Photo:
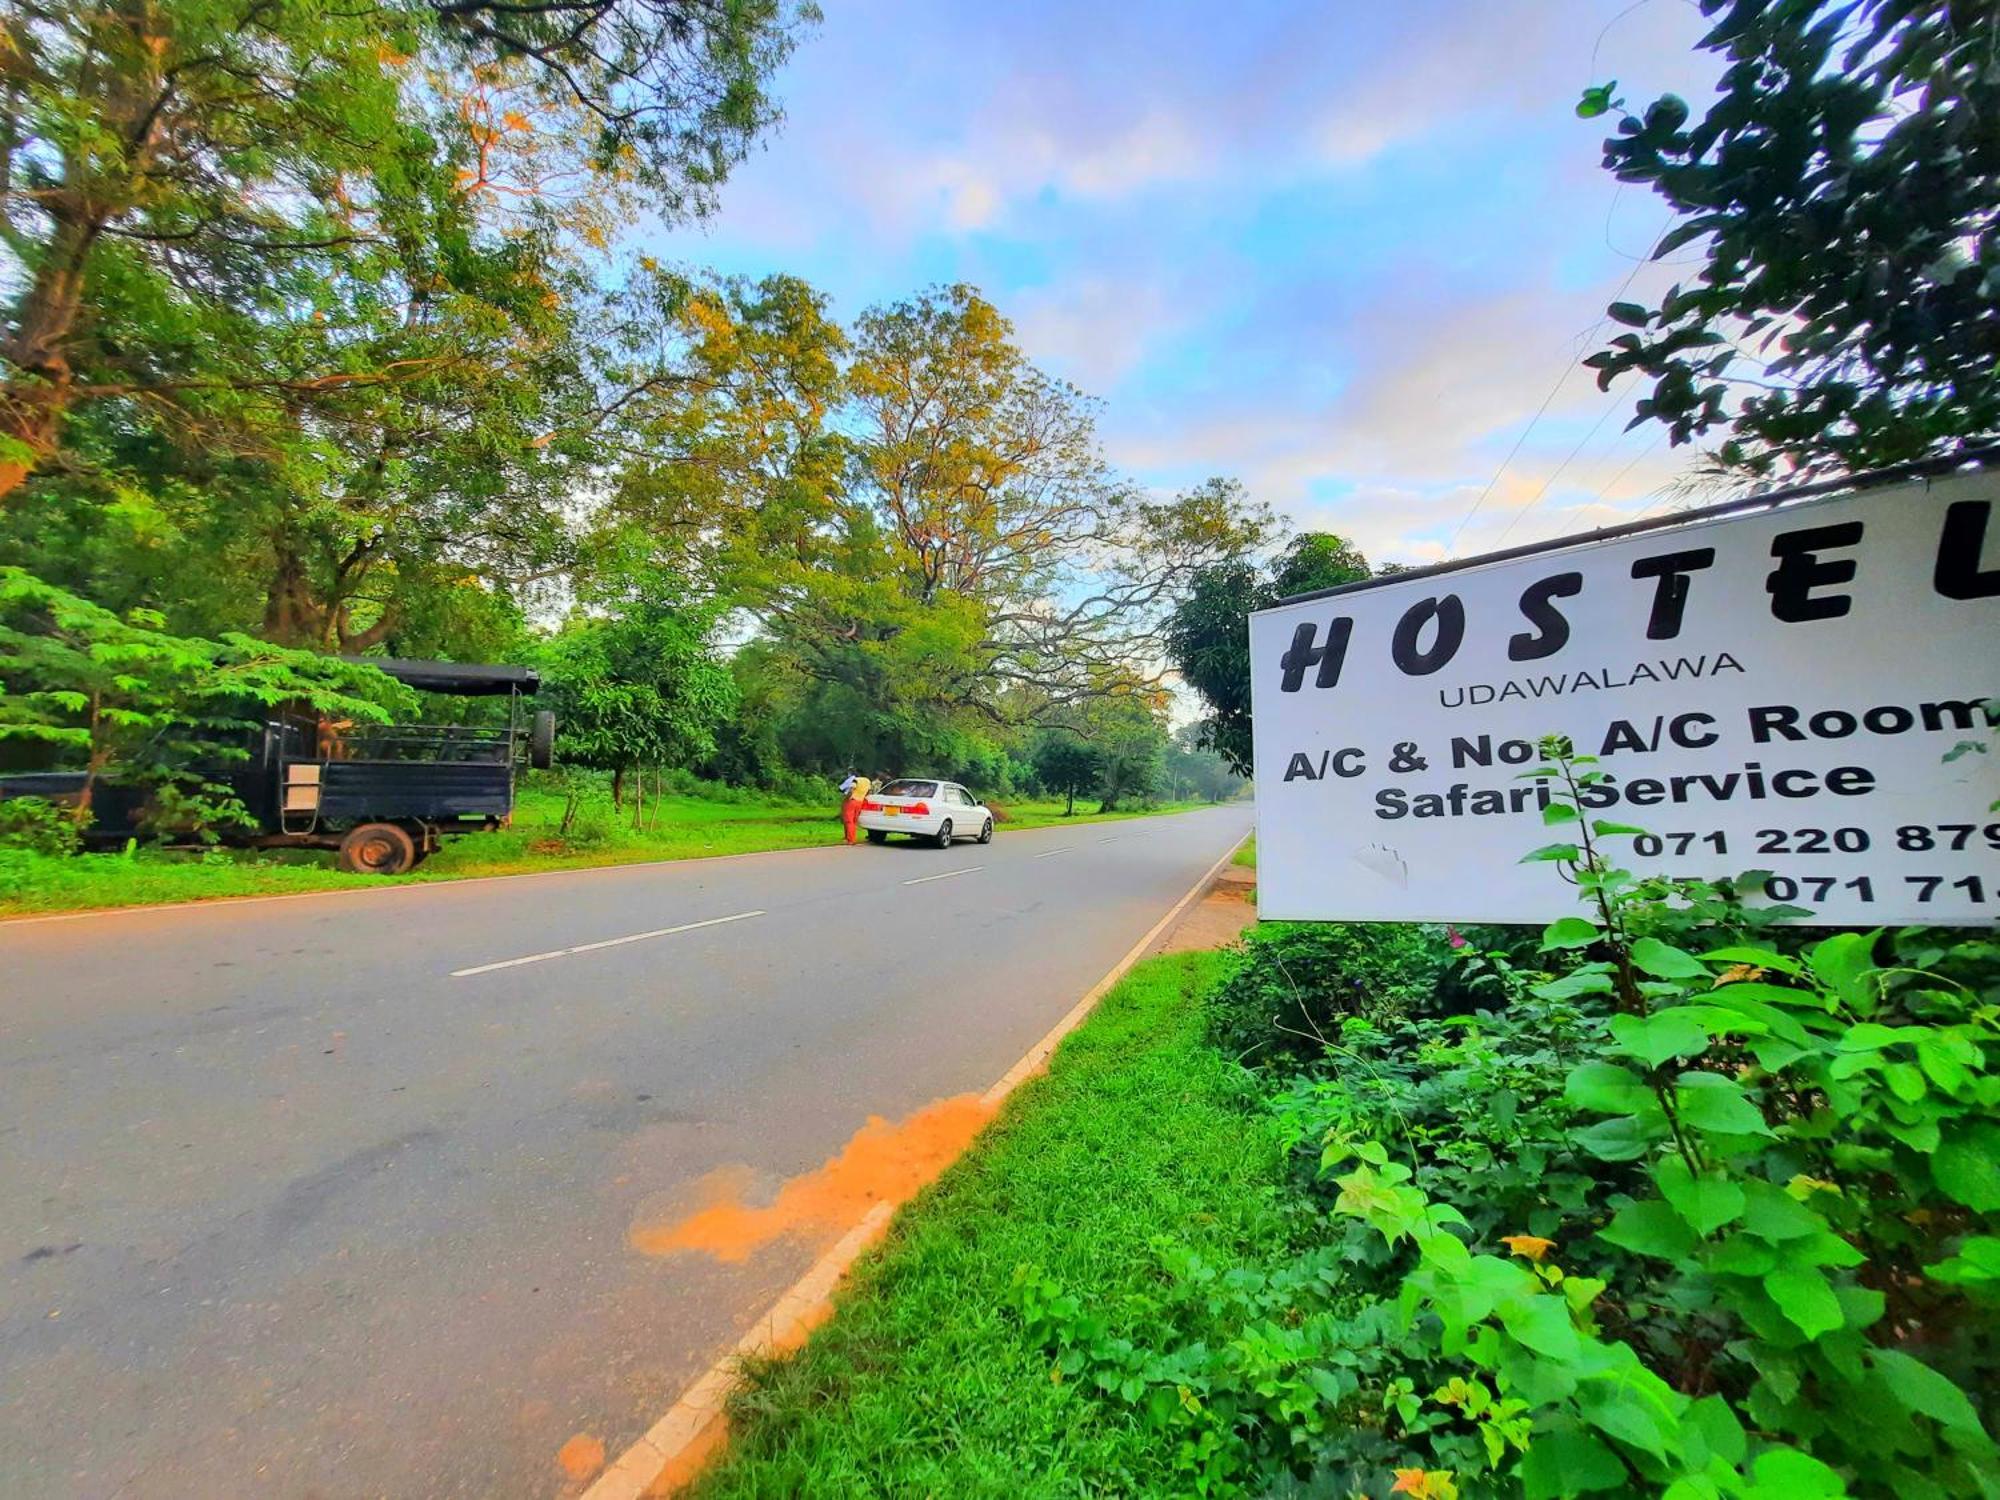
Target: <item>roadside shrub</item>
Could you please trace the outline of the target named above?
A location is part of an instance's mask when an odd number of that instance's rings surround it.
[[[14,797],[0,801],[0,850],[14,850],[54,856],[74,853],[80,846],[80,831],[70,810],[39,797]]]
[[[1220,1050],[1247,1063],[1261,1065],[1318,1058],[1348,1017],[1363,1016],[1386,1019],[1428,1006],[1451,949],[1443,928],[1398,924],[1274,923],[1261,926],[1246,937],[1240,957],[1225,980],[1205,1001],[1208,1040]]]
[[[1772,909],[1745,910],[1736,883],[1642,880],[1610,864],[1604,849],[1639,830],[1588,817],[1579,795],[1601,774],[1550,745],[1551,823],[1569,839],[1528,857],[1556,865],[1584,899],[1584,912],[1549,924],[1531,956],[1517,945],[1464,946],[1455,961],[1491,1005],[1483,1013],[1370,1015],[1345,999],[1318,1002],[1340,1021],[1324,1070],[1288,1080],[1274,1102],[1323,1225],[1317,1258],[1212,1270],[1164,1261],[1161,1296],[1129,1339],[1044,1280],[1019,1299],[1030,1333],[1173,1444],[1192,1491],[1473,1500],[1603,1495],[1618,1500],[1824,1500],[2000,1494],[2000,1451],[1989,1433],[2000,1403],[2000,947],[1987,932],[1848,932],[1769,940]]]

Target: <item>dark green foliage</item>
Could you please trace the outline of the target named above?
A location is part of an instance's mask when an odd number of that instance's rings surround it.
[[[1392,1018],[1428,1007],[1450,951],[1443,928],[1397,924],[1269,923],[1256,928],[1247,938],[1227,977],[1205,1000],[1209,1040],[1227,1054],[1255,1065],[1317,1059],[1350,1017]]]
[[[1626,328],[1590,360],[1602,388],[1629,371],[1652,382],[1633,422],[1661,421],[1678,444],[1719,431],[1721,462],[1760,475],[1781,464],[1804,472],[1856,470],[1936,455],[2000,434],[2000,108],[1992,6],[1975,0],[1701,0],[1714,25],[1701,45],[1729,60],[1716,101],[1699,121],[1671,94],[1624,118],[1605,146],[1604,162],[1622,181],[1650,185],[1681,217],[1653,253],[1660,260],[1696,244],[1702,270],[1669,290],[1657,306],[1615,303],[1609,316]],[[1577,112],[1588,117],[1621,106],[1607,86],[1588,90]]]
[[[620,604],[620,615],[575,621],[548,645],[542,658],[547,680],[545,700],[558,718],[558,758],[574,764],[622,772],[641,767],[684,766],[716,752],[716,728],[729,719],[736,705],[736,681],[710,647],[717,610],[686,605],[672,580],[656,579]]]
[[[1571,1497],[1773,1500],[1994,1494],[2000,1455],[1991,1436],[2000,1359],[2000,945],[1979,932],[1768,934],[1773,909],[1745,910],[1722,885],[1637,879],[1605,859],[1606,842],[1634,832],[1578,815],[1580,793],[1602,773],[1550,745],[1553,813],[1577,843],[1557,860],[1585,908],[1548,926],[1532,955],[1518,941],[1466,943],[1455,962],[1488,1009],[1475,1014],[1368,1015],[1341,993],[1311,1001],[1341,1021],[1318,1066],[1275,1091],[1305,1193],[1326,1215],[1318,1248],[1220,1268],[1164,1256],[1162,1288],[1130,1335],[1044,1277],[1017,1296],[1029,1332],[1118,1407],[1143,1413],[1178,1455],[1190,1490],[1381,1496],[1391,1491],[1455,1500]]]
[[[1050,731],[1040,738],[1033,753],[1033,766],[1037,777],[1045,791],[1066,798],[1066,811],[1073,812],[1076,795],[1087,793],[1098,784],[1101,772],[1099,751],[1085,741],[1068,731]]]
[[[0,738],[84,771],[86,779],[71,815],[79,828],[88,824],[97,784],[110,779],[146,790],[149,802],[141,817],[150,832],[205,837],[246,817],[231,791],[209,779],[218,762],[248,759],[245,743],[270,708],[296,705],[350,720],[382,722],[413,700],[407,690],[374,668],[229,633],[216,641],[170,634],[157,614],[139,609],[122,617],[16,569],[0,566]]]
[[[1331,533],[1301,533],[1264,573],[1246,560],[1226,560],[1195,572],[1185,597],[1175,609],[1166,627],[1166,653],[1185,681],[1199,693],[1209,715],[1200,725],[1200,744],[1219,752],[1232,768],[1246,777],[1251,773],[1251,696],[1249,658],[1248,614],[1292,595],[1365,579],[1371,575],[1367,560],[1350,544]]]
[[[22,850],[43,855],[67,855],[77,850],[80,840],[75,818],[60,806],[37,797],[17,797],[0,801],[0,850]]]

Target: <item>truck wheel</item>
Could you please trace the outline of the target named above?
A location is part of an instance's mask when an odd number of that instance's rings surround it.
[[[529,763],[532,768],[543,770],[550,769],[553,763],[556,723],[555,716],[552,711],[542,710],[534,714],[529,735]]]
[[[347,872],[397,876],[414,868],[417,860],[416,842],[407,831],[397,825],[385,823],[364,823],[350,830],[343,838],[339,847],[339,867]]]

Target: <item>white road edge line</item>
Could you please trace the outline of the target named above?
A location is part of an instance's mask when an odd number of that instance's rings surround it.
[[[753,910],[732,915],[631,934],[570,947],[451,971],[450,977],[470,977],[496,971],[555,959],[762,916],[766,914],[763,910]]]
[[[899,883],[906,886],[947,879],[984,870],[984,866],[972,866],[936,874],[905,880]]]
[[[744,1361],[770,1358],[800,1345],[824,1318],[831,1294],[854,1261],[885,1231],[901,1203],[879,1202],[753,1323],[735,1346],[717,1358],[646,1433],[634,1442],[589,1485],[579,1500],[642,1500],[651,1495],[678,1493],[726,1439],[727,1401],[739,1382]],[[1029,1052],[981,1098],[995,1107],[1024,1080],[1040,1071],[1059,1044],[1196,899],[1200,898],[1250,835],[1246,831],[1195,884]],[[662,1491],[658,1483],[673,1468],[677,1480]]]
[[[1037,859],[1052,857],[1069,852],[1073,852],[1076,846],[1061,846],[1061,847],[1033,855],[1032,858]]]

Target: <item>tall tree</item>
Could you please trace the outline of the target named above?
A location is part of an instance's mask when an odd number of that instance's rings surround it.
[[[1652,304],[1616,302],[1609,316],[1629,329],[1588,360],[1604,388],[1629,371],[1651,383],[1632,423],[1662,422],[1676,445],[1717,433],[1720,464],[1758,476],[1782,467],[1803,475],[1861,469],[1941,454],[2000,434],[2000,69],[1995,66],[1996,17],[1985,0],[1700,0],[1713,25],[1700,46],[1727,59],[1718,99],[1699,121],[1671,94],[1621,118],[1603,161],[1622,181],[1649,185],[1683,218],[1654,249],[1655,260],[1696,245],[1702,270]],[[1610,84],[1587,90],[1578,112],[1588,117],[1620,106]]]
[[[1370,564],[1353,545],[1331,533],[1302,533],[1263,571],[1247,561],[1231,561],[1199,571],[1186,598],[1176,607],[1166,631],[1166,653],[1186,684],[1195,689],[1209,712],[1196,728],[1198,745],[1217,751],[1237,774],[1250,775],[1252,762],[1252,716],[1248,618],[1251,612],[1293,595],[1370,578]]]
[[[1052,730],[1044,733],[1035,746],[1032,762],[1036,776],[1045,790],[1064,797],[1066,801],[1065,816],[1074,815],[1076,795],[1088,792],[1100,784],[1102,771],[1099,751],[1079,736],[1066,730]]]
[[[542,664],[548,683],[548,699],[559,725],[557,756],[566,762],[614,772],[614,798],[621,798],[625,775],[636,768],[689,765],[716,752],[716,728],[728,720],[737,703],[736,681],[712,648],[715,609],[685,600],[675,579],[655,574],[634,580],[612,613],[582,616],[571,621],[544,649]]]
[[[645,553],[719,593],[750,599],[780,591],[817,562],[844,495],[849,448],[833,421],[843,397],[844,332],[828,313],[824,296],[796,277],[704,280],[641,259],[591,319],[593,406],[582,418],[585,439],[606,462],[605,501],[594,518],[589,550],[616,568]]]
[[[493,132],[481,113],[453,108],[461,95],[496,78],[550,108],[595,122],[582,163],[594,172],[631,174],[669,211],[706,208],[721,177],[773,114],[763,85],[789,45],[798,16],[775,0],[523,0],[373,0],[334,9],[299,0],[93,0],[50,6],[30,0],[12,10],[0,49],[0,239],[20,270],[0,324],[0,501],[56,453],[65,416],[88,401],[135,403],[183,421],[255,432],[309,410],[339,421],[371,387],[443,371],[467,381],[477,367],[461,351],[380,341],[384,307],[366,307],[357,325],[322,295],[346,276],[355,257],[397,245],[400,215],[429,208],[440,173],[469,201],[495,183],[486,168]],[[432,297],[439,276],[450,286],[463,230],[436,240],[436,258],[385,289],[389,304]]]
[[[1034,367],[1014,344],[1008,323],[969,287],[946,287],[864,314],[850,336],[828,317],[823,298],[796,279],[702,282],[643,264],[606,337],[599,445],[617,457],[592,544],[616,554],[647,548],[756,616],[813,679],[841,686],[889,714],[961,715],[1007,724],[1153,684],[1161,621],[1198,566],[1255,545],[1268,520],[1235,486],[1218,481],[1168,501],[1149,500],[1109,469],[1097,445],[1094,403]]]

